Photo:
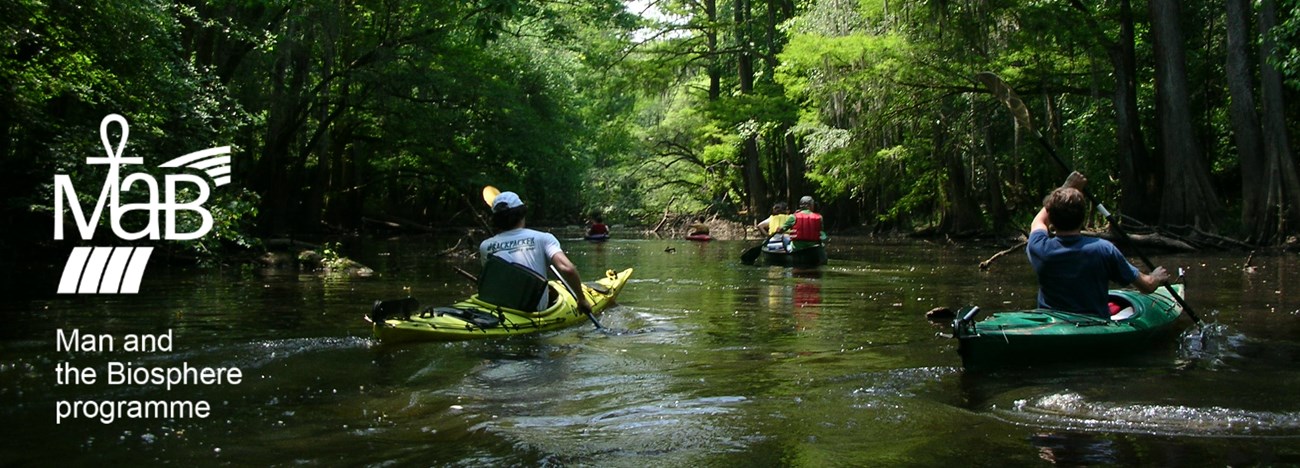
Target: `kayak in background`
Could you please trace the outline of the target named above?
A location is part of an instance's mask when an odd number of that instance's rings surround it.
[[[710,235],[706,233],[701,233],[699,234],[692,234],[685,237],[688,240],[693,241],[697,241],[702,242],[711,241],[712,239]]]
[[[602,234],[589,234],[584,237],[584,240],[594,242],[603,242],[609,240],[610,236],[607,232]]]
[[[569,327],[588,322],[588,317],[578,309],[576,300],[558,280],[549,281],[550,292],[556,299],[551,307],[541,311],[529,312],[499,306],[480,300],[478,294],[446,307],[428,307],[420,309],[418,300],[409,298],[386,301],[376,301],[366,319],[372,324],[375,336],[385,342],[434,341],[453,341],[529,334]],[[598,314],[613,305],[618,294],[625,285],[633,270],[629,268],[619,273],[609,270],[603,278],[582,284],[582,289],[592,306],[592,314]]]
[[[985,367],[1055,361],[1063,361],[1128,354],[1141,350],[1169,335],[1183,310],[1166,289],[1162,288],[1149,295],[1131,290],[1110,290],[1110,302],[1118,307],[1118,312],[1108,318],[1092,315],[1044,309],[998,312],[979,322],[974,321],[979,308],[973,307],[959,314],[954,324],[954,335],[959,341],[958,351],[966,368]],[[1184,285],[1179,284],[1172,286],[1181,297]]]
[[[761,253],[764,265],[796,267],[813,267],[827,264],[828,262],[824,245],[818,245],[792,251],[787,251],[779,246],[769,244],[762,247]]]

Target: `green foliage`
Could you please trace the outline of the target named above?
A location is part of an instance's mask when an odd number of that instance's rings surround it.
[[[342,247],[341,242],[328,242],[323,245],[320,253],[321,259],[321,265],[330,270],[341,268],[347,265],[348,260],[341,252]]]
[[[1288,85],[1296,90],[1300,90],[1300,1],[1294,0],[1276,0],[1279,24],[1271,31],[1267,32],[1275,42],[1277,48],[1276,55],[1272,60],[1274,64],[1283,75]]]
[[[529,202],[533,221],[575,222],[598,210],[611,222],[657,222],[665,213],[709,212],[742,219],[769,202],[814,192],[836,210],[839,222],[887,228],[969,228],[991,218],[1026,216],[1062,175],[971,76],[993,70],[1020,92],[1037,127],[1104,197],[1129,196],[1119,192],[1112,57],[1120,37],[1121,2],[804,0],[788,2],[717,2],[711,19],[700,1],[655,1],[668,18],[637,18],[620,1],[558,2],[535,0],[292,2],[273,0],[163,4],[143,0],[70,2],[16,0],[0,5],[5,17],[0,45],[0,168],[12,182],[1,189],[6,217],[49,218],[53,173],[67,173],[91,203],[105,170],[83,164],[85,157],[103,154],[96,125],[105,114],[120,113],[131,121],[130,155],[145,158],[146,167],[207,146],[233,145],[234,185],[212,192],[213,235],[184,247],[204,255],[256,245],[257,235],[359,228],[363,217],[393,216],[436,224],[476,224],[477,192],[486,184],[520,192]],[[1184,4],[1197,130],[1221,186],[1237,170],[1223,90],[1220,6],[1207,1]],[[1153,50],[1142,11],[1136,12],[1137,118],[1154,152]],[[1268,33],[1280,47],[1277,63],[1291,86],[1300,89],[1300,7],[1283,0],[1279,25]]]

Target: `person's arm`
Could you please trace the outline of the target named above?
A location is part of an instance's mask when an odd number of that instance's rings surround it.
[[[771,221],[771,216],[757,223],[756,228],[763,232],[767,232]]]
[[[1030,232],[1041,230],[1046,231],[1050,233],[1048,219],[1049,221],[1048,214],[1046,207],[1043,206],[1032,221]]]
[[[794,226],[795,222],[795,218],[792,214],[786,217],[786,218],[781,228],[778,232],[784,232],[788,233]]]
[[[579,309],[583,314],[592,312],[591,305],[583,292],[581,279],[578,270],[562,250],[552,255],[551,260],[564,281],[572,288],[576,298]]]
[[[1133,281],[1133,285],[1141,292],[1145,294],[1151,294],[1169,279],[1168,274],[1162,266],[1158,266],[1149,274],[1139,273],[1138,277]]]

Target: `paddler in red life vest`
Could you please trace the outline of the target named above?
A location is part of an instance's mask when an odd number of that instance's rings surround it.
[[[791,238],[792,251],[797,251],[806,248],[815,247],[823,243],[827,237],[822,228],[822,216],[814,212],[815,202],[811,196],[803,196],[799,202],[799,208],[784,224],[783,231],[788,232]]]

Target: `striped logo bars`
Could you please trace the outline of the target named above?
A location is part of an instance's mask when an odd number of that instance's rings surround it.
[[[58,288],[58,294],[138,294],[140,283],[153,247],[75,247],[71,253],[65,266]]]

